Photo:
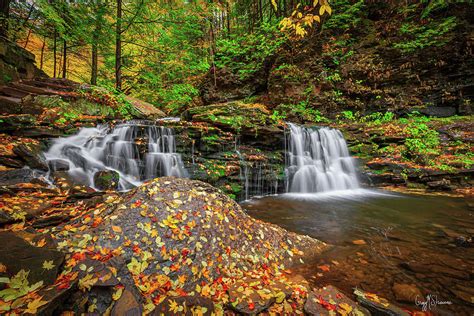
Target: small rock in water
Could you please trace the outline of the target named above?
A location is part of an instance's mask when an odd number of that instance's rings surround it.
[[[48,161],[48,164],[51,171],[68,171],[70,167],[70,165],[68,161],[63,159],[52,159]]]
[[[367,243],[363,240],[354,240],[352,243],[356,245],[364,245]]]
[[[417,297],[422,299],[423,295],[419,289],[413,284],[403,284],[395,283],[392,288],[393,291],[395,295],[396,300],[400,302],[403,302],[414,303],[417,298]]]
[[[369,311],[363,307],[360,306],[345,295],[335,287],[331,285],[317,289],[315,289],[307,295],[308,297],[304,306],[304,310],[307,315],[327,315],[331,310],[334,314],[343,315],[371,315]]]
[[[99,171],[94,174],[94,184],[97,189],[106,191],[107,190],[114,190],[118,189],[118,188],[120,177],[119,173],[115,171],[111,170],[106,170],[102,171]]]
[[[384,298],[380,297],[375,294],[362,291],[363,290],[355,289],[353,294],[357,297],[357,301],[366,308],[374,315],[378,315],[385,316],[383,315],[392,316],[409,316],[410,314],[397,306],[394,305]]]

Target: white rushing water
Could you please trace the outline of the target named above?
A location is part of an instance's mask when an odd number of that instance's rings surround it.
[[[116,170],[120,175],[119,190],[127,190],[142,183],[142,181],[161,176],[187,177],[187,173],[182,161],[180,154],[176,153],[176,146],[174,132],[171,128],[157,126],[142,122],[131,122],[118,125],[112,129],[105,125],[94,128],[82,128],[77,135],[55,139],[52,146],[45,154],[48,161],[52,162],[59,161],[63,164],[69,164],[68,173],[79,183],[94,187],[94,175],[97,171],[108,170]]]
[[[347,145],[342,134],[339,130],[324,127],[322,128],[308,128],[289,123],[289,132],[287,136],[287,164],[286,168],[287,180],[287,192],[311,193],[338,190],[344,190],[355,189],[359,187],[357,176],[357,171],[353,161],[349,154]]]

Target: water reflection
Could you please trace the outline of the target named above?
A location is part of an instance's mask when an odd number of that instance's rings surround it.
[[[298,195],[288,194],[251,200],[243,203],[249,214],[259,219],[277,224],[289,230],[309,235],[337,246],[322,257],[300,268],[300,272],[313,281],[315,286],[331,283],[350,293],[355,286],[377,293],[395,301],[395,284],[409,284],[419,289],[423,295],[437,295],[439,299],[454,301],[452,305],[437,306],[435,313],[469,314],[473,309],[474,288],[472,279],[474,274],[474,255],[472,239],[474,232],[474,218],[472,200],[456,198],[424,196],[422,197],[363,190],[356,190],[347,195],[336,192],[313,195]],[[411,302],[397,302],[416,311],[415,301]],[[328,264],[331,268],[329,272],[324,272],[316,268],[322,264]]]

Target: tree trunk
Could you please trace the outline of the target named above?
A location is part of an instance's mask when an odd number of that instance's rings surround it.
[[[121,42],[121,37],[122,29],[121,31],[122,9],[122,0],[117,0],[117,11],[116,34],[116,39],[115,62],[115,88],[120,91],[122,89],[121,66],[121,58],[122,60],[121,52],[122,54],[121,48],[122,40]]]
[[[11,0],[0,0],[0,36],[7,38],[8,36],[8,27],[9,9]]]
[[[57,66],[57,32],[55,29],[54,33],[54,37],[53,52],[53,78],[56,78],[57,74],[57,70],[56,72]]]
[[[67,43],[65,39],[63,42],[63,55],[62,78],[64,79],[66,78],[67,70]]]
[[[29,42],[29,40],[31,33],[31,27],[28,31],[27,37],[23,48],[27,49],[26,48]]]
[[[94,34],[94,37],[92,45],[92,56],[91,78],[90,83],[93,85],[97,85],[98,67],[98,48],[95,36]]]
[[[40,59],[40,69],[43,70],[44,57],[44,53],[46,41],[46,36],[44,36],[44,37],[41,50]]]
[[[230,13],[231,15],[229,8],[229,4],[227,0],[226,5],[226,9],[227,25],[227,31],[229,36],[231,33],[231,28],[230,21],[231,23],[230,19],[231,19]]]

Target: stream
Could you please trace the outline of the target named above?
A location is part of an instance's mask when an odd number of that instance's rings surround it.
[[[397,302],[394,284],[408,284],[419,289],[423,295],[419,301],[425,301],[427,295],[436,296],[438,301],[449,301],[453,304],[440,304],[431,306],[431,313],[443,315],[470,315],[473,310],[474,289],[472,281],[474,262],[474,253],[471,239],[474,233],[474,210],[472,200],[439,196],[417,196],[387,193],[380,191],[358,190],[336,191],[312,194],[286,194],[256,198],[243,202],[242,206],[255,218],[278,225],[296,233],[305,234],[321,240],[335,246],[320,257],[297,268],[296,273],[303,274],[316,288],[329,283],[349,294],[357,287],[369,292],[375,293],[412,310],[421,310],[421,306],[416,306],[415,302]]]

